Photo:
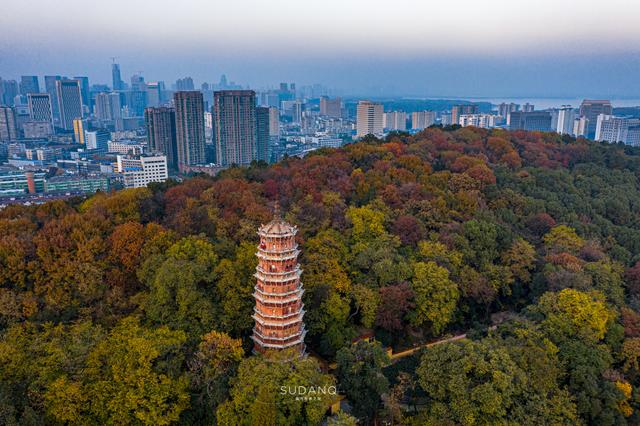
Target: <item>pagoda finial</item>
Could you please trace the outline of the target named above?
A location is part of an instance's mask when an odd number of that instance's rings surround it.
[[[274,219],[276,220],[280,220],[282,219],[281,214],[279,202],[277,199],[274,204]]]

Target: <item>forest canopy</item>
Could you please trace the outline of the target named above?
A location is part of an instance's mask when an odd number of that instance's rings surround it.
[[[320,424],[331,401],[301,402],[274,395],[273,389],[304,379],[308,384],[336,385],[353,409],[330,417],[329,424],[370,423],[381,418],[400,424],[637,424],[640,420],[640,148],[596,143],[550,133],[459,128],[431,128],[415,135],[393,134],[383,140],[370,137],[338,149],[322,149],[303,158],[287,158],[276,164],[227,169],[215,178],[202,177],[33,206],[10,206],[0,211],[0,423],[9,425],[64,424],[257,424]],[[277,200],[287,221],[298,226],[308,347],[314,356],[298,359],[250,355],[257,228],[270,220]],[[426,348],[405,362],[392,362],[384,348],[400,350],[467,331],[467,339]],[[322,361],[337,363],[332,375],[320,368]],[[368,332],[375,340],[353,342]]]

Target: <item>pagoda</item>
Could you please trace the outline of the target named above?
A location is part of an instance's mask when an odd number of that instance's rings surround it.
[[[263,353],[269,350],[282,350],[291,348],[303,355],[305,351],[304,339],[306,332],[303,321],[304,312],[302,300],[303,291],[300,279],[302,271],[299,266],[297,260],[299,252],[295,237],[298,229],[284,221],[279,215],[276,208],[276,214],[273,220],[267,224],[260,227],[258,233],[260,241],[256,255],[259,261],[254,275],[257,281],[253,295],[256,303],[253,317],[255,321],[252,338],[254,342],[254,353]]]

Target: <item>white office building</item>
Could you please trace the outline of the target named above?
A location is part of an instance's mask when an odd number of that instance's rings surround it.
[[[621,142],[629,145],[640,146],[640,119],[622,117],[618,117],[611,115],[600,114],[597,119],[595,140],[616,143]]]
[[[132,188],[146,187],[149,183],[156,182],[163,182],[168,179],[167,157],[164,155],[151,155],[129,156],[117,155],[117,173],[122,174],[125,187]]]

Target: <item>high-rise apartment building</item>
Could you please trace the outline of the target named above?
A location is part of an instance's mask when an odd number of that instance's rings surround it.
[[[342,118],[342,103],[340,98],[331,99],[323,95],[320,99],[320,115],[335,118]]]
[[[50,94],[46,93],[27,93],[27,99],[30,117],[31,120],[37,122],[47,122],[51,124],[53,123],[53,112],[51,98]]]
[[[509,130],[516,130],[541,131],[551,131],[552,118],[550,112],[544,111],[526,112],[522,111],[510,112]]]
[[[261,161],[269,162],[270,157],[269,153],[270,131],[270,112],[268,107],[257,107],[255,115],[256,117],[256,160]]]
[[[167,158],[167,166],[172,170],[178,170],[177,146],[176,125],[176,113],[174,108],[160,107],[158,108],[147,108],[144,115],[148,138],[148,147],[153,152],[163,153]]]
[[[299,252],[295,237],[298,229],[285,222],[277,215],[269,224],[260,227],[258,233],[260,240],[257,253],[258,263],[255,276],[256,280],[255,290],[253,294],[255,301],[254,317],[255,324],[252,337],[254,344],[254,352],[263,353],[268,350],[276,350],[293,349],[302,355],[305,351],[304,339],[306,334],[305,326],[303,321],[304,313],[304,305],[302,301],[303,290],[300,278],[302,273],[297,261]]]
[[[25,96],[31,93],[39,93],[40,91],[38,77],[36,76],[21,76],[20,87],[20,94]]]
[[[573,134],[573,130],[575,118],[575,110],[569,105],[562,105],[559,109],[555,109],[551,111],[552,119],[551,129],[556,132],[560,134]]]
[[[588,125],[588,120],[586,117],[582,116],[583,117],[575,118],[573,125],[573,130],[572,135],[576,137],[586,137]]]
[[[535,110],[535,106],[534,105],[527,102],[528,103],[523,104],[522,107],[522,111],[525,112],[532,112]]]
[[[356,137],[360,138],[370,134],[377,136],[383,136],[383,105],[369,101],[360,101],[357,106],[356,126],[357,128]]]
[[[83,107],[80,83],[78,80],[56,80],[56,91],[58,100],[60,116],[60,127],[66,130],[73,130],[73,120],[77,118],[82,118],[83,114]]]
[[[478,105],[472,104],[462,104],[460,105],[456,105],[451,108],[451,120],[452,124],[459,124],[459,119],[460,115],[467,114],[465,115],[474,114],[478,114],[479,110]]]
[[[393,111],[384,113],[384,121],[383,125],[385,130],[392,131],[406,131],[406,123],[407,117],[406,112],[402,111]]]
[[[254,90],[226,90],[214,92],[214,98],[213,113],[217,160],[220,165],[225,166],[234,164],[243,165],[248,164],[257,157],[256,99]]]
[[[279,137],[280,133],[280,122],[279,109],[276,107],[269,107],[269,131],[270,137]]]
[[[178,167],[196,165],[205,163],[205,149],[204,104],[202,92],[197,91],[184,91],[174,93],[174,99],[176,119],[176,127],[177,157]]]
[[[421,130],[427,128],[435,123],[436,117],[436,113],[433,111],[416,111],[411,114],[411,120],[412,124],[411,128],[414,130]]]
[[[588,120],[587,133],[586,137],[592,138],[595,136],[596,128],[599,114],[612,115],[613,109],[610,100],[589,100],[585,99],[581,104],[579,112],[579,116],[584,116]]]
[[[8,141],[17,139],[17,131],[15,115],[13,108],[6,106],[0,106],[0,141]]]

